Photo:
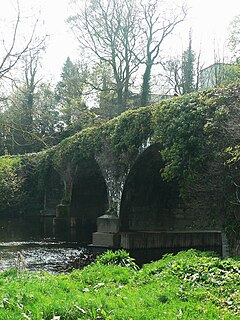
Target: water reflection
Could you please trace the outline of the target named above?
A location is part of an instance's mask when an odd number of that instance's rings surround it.
[[[35,239],[40,239],[43,235],[42,229],[42,225],[39,218],[31,217],[24,219],[26,218],[7,218],[5,217],[0,219],[0,241],[17,241]]]
[[[0,242],[3,241],[9,242],[12,241],[32,241],[30,240],[40,241],[44,239],[52,239],[61,240],[69,242],[76,242],[86,244],[91,242],[91,238],[92,230],[87,230],[86,228],[82,228],[78,226],[75,228],[70,228],[65,221],[61,228],[54,228],[54,217],[40,217],[4,218],[0,217]]]
[[[26,268],[31,271],[37,271],[42,270],[50,272],[57,272],[65,270],[71,260],[84,254],[89,254],[84,245],[87,241],[86,237],[84,240],[84,234],[78,234],[76,230],[69,232],[66,230],[60,233],[54,233],[52,218],[34,218],[30,217],[26,218],[14,219],[4,218],[0,219],[0,272],[16,266],[18,250],[24,257],[25,259]]]

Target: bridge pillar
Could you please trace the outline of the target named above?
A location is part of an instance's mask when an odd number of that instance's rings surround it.
[[[99,166],[106,183],[108,198],[108,207],[105,214],[97,218],[97,232],[93,233],[93,246],[108,247],[120,247],[119,220],[120,208],[123,190],[127,175],[129,171],[129,163],[128,165],[119,159],[119,157],[115,154],[114,149],[108,144],[106,144],[103,149],[101,153],[96,156],[96,160]]]
[[[56,168],[63,182],[64,189],[63,192],[63,198],[62,198],[60,203],[56,206],[56,215],[53,219],[53,232],[56,236],[58,234],[66,233],[70,225],[70,211],[72,195],[73,185],[73,178],[77,170],[77,166],[73,165],[69,162],[67,162],[64,166],[60,168]]]
[[[114,148],[109,144],[106,143],[102,149],[101,153],[95,157],[106,183],[107,190],[108,196],[108,208],[107,213],[119,217],[120,212],[120,208],[123,190],[124,186],[130,167],[130,161],[124,161],[114,152]]]
[[[108,247],[119,247],[120,243],[119,224],[119,218],[116,216],[106,214],[97,218],[97,232],[93,233],[93,245],[95,246]]]

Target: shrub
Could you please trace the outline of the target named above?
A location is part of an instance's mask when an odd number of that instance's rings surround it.
[[[130,257],[128,252],[127,252],[124,250],[118,250],[114,252],[112,250],[108,250],[107,252],[97,257],[97,263],[104,265],[116,265],[124,267],[129,267],[135,270],[138,270],[139,267],[137,265],[134,261],[135,259]]]

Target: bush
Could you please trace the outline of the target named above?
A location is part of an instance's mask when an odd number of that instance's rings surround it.
[[[116,265],[124,267],[129,267],[135,270],[138,270],[139,268],[135,262],[134,261],[135,259],[130,257],[128,252],[127,252],[124,250],[120,250],[113,252],[112,250],[108,250],[107,252],[97,257],[97,263],[101,264],[102,265]]]

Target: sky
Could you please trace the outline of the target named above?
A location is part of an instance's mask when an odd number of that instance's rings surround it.
[[[187,20],[181,25],[172,38],[169,48],[169,54],[181,53],[186,48],[188,37],[189,29],[192,28],[193,44],[194,49],[198,50],[201,46],[202,57],[206,66],[213,63],[214,40],[220,50],[223,48],[224,41],[227,37],[227,31],[229,24],[235,15],[240,14],[240,0],[185,0],[190,9]],[[69,0],[19,0],[23,12],[32,12],[39,15],[44,22],[41,26],[42,30],[47,32],[50,36],[46,53],[44,56],[43,65],[47,76],[50,80],[57,81],[60,75],[62,67],[68,56],[74,61],[80,57],[77,48],[77,42],[74,37],[65,21],[70,14],[70,9]],[[6,20],[12,10],[15,0],[0,0],[0,21]],[[170,4],[174,0],[167,0]],[[175,0],[178,4],[182,0]]]
[[[193,32],[193,44],[197,47],[201,46],[204,57],[209,63],[213,63],[213,57],[214,41],[221,51],[228,36],[229,24],[236,15],[240,15],[240,0],[186,0],[190,8],[188,21],[186,21],[186,25],[191,26],[192,24]]]

